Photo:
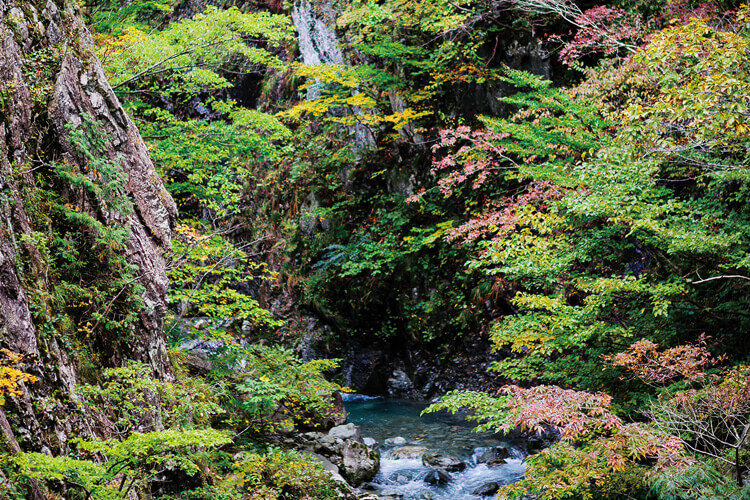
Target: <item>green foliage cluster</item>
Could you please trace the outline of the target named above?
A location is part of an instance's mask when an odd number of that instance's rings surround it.
[[[337,367],[339,360],[318,360],[302,363],[290,349],[279,346],[266,347],[259,345],[233,345],[217,359],[211,377],[224,407],[228,409],[227,422],[239,427],[252,428],[256,432],[270,432],[282,429],[293,429],[295,425],[307,428],[317,428],[331,409],[331,393],[343,388],[325,379],[323,374]],[[243,367],[239,373],[236,367]]]
[[[242,461],[236,464],[236,474],[243,487],[249,494],[246,498],[254,500],[272,500],[306,498],[324,500],[340,498],[341,492],[332,478],[328,475],[320,462],[310,456],[291,450],[286,451],[276,448],[271,448],[264,454],[250,454]]]
[[[69,452],[54,456],[44,453],[0,454],[0,463],[15,489],[2,491],[12,498],[25,498],[27,493],[23,485],[34,479],[54,491],[61,491],[64,497],[100,500],[123,499],[159,490],[166,477],[189,478],[171,488],[175,498],[248,498],[300,498],[306,494],[313,498],[335,498],[339,491],[319,462],[308,455],[267,446],[267,439],[280,429],[291,430],[298,424],[313,429],[330,412],[332,391],[340,387],[326,381],[322,374],[337,364],[333,359],[303,364],[288,349],[256,346],[237,347],[216,355],[214,368],[204,378],[187,375],[177,352],[173,358],[179,377],[174,383],[154,379],[146,365],[134,362],[119,368],[103,370],[100,383],[79,385],[75,402],[81,413],[95,416],[109,439],[94,438],[82,431],[85,437],[69,438]]]
[[[61,456],[53,457],[43,453],[23,453],[14,457],[14,461],[25,478],[47,481],[61,481],[80,493],[82,498],[109,500],[129,498],[131,491],[137,492],[147,486],[154,476],[166,469],[182,470],[191,477],[199,472],[206,450],[214,449],[229,442],[230,438],[225,433],[211,429],[195,430],[171,430],[157,431],[146,433],[134,433],[124,440],[76,440],[79,458]],[[106,462],[102,464],[92,460],[96,456],[106,456]],[[81,456],[92,456],[90,460]]]
[[[481,250],[467,265],[511,286],[514,312],[494,323],[491,332],[496,348],[509,354],[492,368],[507,379],[531,384],[547,381],[566,387],[605,390],[618,398],[614,406],[621,414],[639,417],[648,408],[649,429],[657,429],[680,441],[680,464],[659,466],[657,450],[642,451],[660,439],[634,430],[638,424],[611,425],[590,438],[567,438],[529,460],[526,479],[505,492],[515,498],[531,493],[542,498],[744,498],[748,494],[741,475],[748,415],[745,371],[728,371],[724,377],[694,376],[658,389],[627,378],[606,360],[641,339],[670,346],[712,336],[714,352],[727,353],[734,362],[747,362],[746,307],[748,228],[745,165],[747,158],[747,6],[734,13],[735,21],[718,28],[705,18],[686,20],[653,33],[647,44],[620,65],[607,63],[588,73],[586,81],[574,90],[551,89],[537,78],[510,73],[519,92],[511,98],[518,111],[510,119],[482,118],[486,129],[472,132],[457,128],[443,135],[441,155],[435,162],[440,191],[454,197],[474,197],[479,208],[452,236],[478,242]],[[435,409],[472,408],[484,428],[506,428],[509,422],[524,425],[585,425],[606,414],[602,409],[580,421],[581,415],[558,413],[582,393],[560,398],[543,407],[520,391],[497,398],[481,393],[451,393]],[[490,186],[507,197],[500,208],[475,194],[477,185]],[[708,407],[732,411],[732,417],[716,417]],[[656,366],[663,370],[676,360],[664,358]],[[436,195],[428,191],[420,195],[425,201]],[[611,429],[630,429],[626,436]],[[539,189],[551,182],[558,188]],[[738,384],[724,393],[726,384]]]
[[[79,403],[82,409],[94,412],[107,420],[114,435],[122,438],[136,431],[142,432],[154,428],[182,428],[201,427],[210,424],[212,417],[224,411],[215,401],[214,394],[210,388],[196,380],[188,379],[177,385],[152,379],[149,367],[141,363],[130,362],[125,367],[102,369],[101,378],[98,384],[82,384],[76,389],[81,399]]]
[[[177,227],[173,241],[172,260],[168,274],[171,284],[169,294],[170,300],[185,307],[191,316],[205,317],[221,322],[231,318],[236,322],[249,321],[259,334],[268,329],[283,325],[282,321],[274,319],[271,313],[249,295],[241,292],[237,288],[257,280],[269,280],[273,278],[266,265],[251,260],[246,251],[241,250],[219,234],[203,235],[200,228],[180,223]],[[180,318],[174,318],[174,324],[169,327],[168,334],[174,333],[172,341],[176,343],[180,336]],[[225,338],[226,330],[209,332],[212,338]]]

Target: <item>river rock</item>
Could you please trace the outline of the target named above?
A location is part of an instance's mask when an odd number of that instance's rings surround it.
[[[489,482],[482,485],[475,489],[472,493],[473,495],[482,496],[491,496],[497,493],[497,492],[501,486],[496,482]]]
[[[368,447],[362,443],[354,440],[347,440],[344,445],[342,452],[342,460],[343,472],[350,485],[357,486],[364,482],[372,480],[378,472],[380,465],[380,457],[379,452]]]
[[[431,485],[440,485],[449,483],[451,480],[451,476],[444,471],[440,469],[435,469],[428,472],[424,479],[424,482]]]
[[[499,446],[500,447],[482,447],[474,449],[474,457],[477,464],[494,462],[508,458],[511,454],[507,448]]]
[[[436,452],[425,452],[422,457],[422,463],[426,466],[445,470],[449,472],[460,471],[464,470],[466,468],[466,464],[456,457],[449,455]]]
[[[492,460],[488,462],[485,464],[489,467],[496,467],[507,464],[507,461],[504,459],[498,459],[496,460]]]
[[[399,448],[394,449],[390,454],[390,458],[395,459],[409,459],[420,458],[424,453],[428,451],[427,447],[418,446],[404,446]]]
[[[392,438],[387,438],[384,443],[389,446],[399,446],[404,445],[408,442],[405,438],[401,437],[394,437]]]
[[[364,437],[362,440],[365,445],[371,448],[373,448],[377,443],[377,442],[374,438],[368,437]]]
[[[329,436],[335,437],[346,440],[351,440],[363,443],[360,430],[354,423],[350,423],[345,425],[341,425],[331,428],[328,433]]]

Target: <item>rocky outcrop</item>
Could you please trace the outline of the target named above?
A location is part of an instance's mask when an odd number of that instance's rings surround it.
[[[335,427],[327,434],[319,432],[307,432],[289,438],[285,444],[310,454],[315,457],[322,457],[324,465],[328,462],[336,467],[336,474],[340,474],[350,485],[357,486],[374,478],[380,468],[380,455],[378,451],[363,444],[359,428],[352,424]]]
[[[93,359],[71,349],[73,343],[83,350],[94,349],[96,359],[104,365],[118,366],[126,359],[140,360],[151,367],[155,375],[166,380],[172,377],[163,334],[163,319],[167,302],[164,252],[169,249],[172,229],[178,211],[156,173],[143,140],[116,97],[93,50],[92,40],[73,4],[59,0],[0,0],[0,129],[0,345],[24,356],[24,369],[41,378],[36,384],[24,388],[24,396],[10,401],[5,410],[21,449],[65,448],[67,433],[99,434],[104,424],[84,415],[75,416],[75,386],[79,381],[80,365]],[[54,297],[64,296],[53,276],[54,256],[47,255],[42,241],[60,225],[71,223],[50,210],[52,193],[79,215],[104,227],[126,229],[130,236],[112,251],[131,267],[133,277],[111,301],[109,306],[133,293],[141,304],[126,336],[105,335],[102,323],[87,325],[88,332],[71,343],[53,317],[47,317]],[[86,121],[93,121],[103,137],[96,160],[118,165],[125,181],[105,199],[84,186],[60,175],[56,167],[61,165],[86,177],[92,183],[103,182],[100,172],[88,170],[90,160],[75,143],[74,131]],[[85,288],[97,273],[106,273],[107,255],[93,256],[91,268],[82,273],[76,285]],[[34,408],[33,399],[54,394],[57,407]],[[133,209],[126,213],[110,209],[114,199],[128,200]]]

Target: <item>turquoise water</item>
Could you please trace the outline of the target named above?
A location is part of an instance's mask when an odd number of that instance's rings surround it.
[[[349,415],[348,421],[360,426],[363,437],[373,438],[381,452],[381,470],[372,483],[382,491],[375,491],[382,495],[391,492],[400,494],[405,499],[474,499],[481,498],[470,494],[478,487],[489,482],[508,484],[516,481],[523,476],[525,468],[521,455],[513,453],[515,443],[506,441],[491,433],[472,433],[473,425],[460,417],[442,413],[419,416],[426,404],[397,400],[349,395],[344,399]],[[390,457],[391,451],[400,446],[384,444],[388,438],[403,437],[409,446],[419,446],[456,456],[467,463],[466,471],[450,473],[451,482],[443,486],[429,486],[423,480],[430,469],[423,466],[420,459],[394,459]],[[509,448],[514,458],[509,458],[506,465],[491,467],[475,462],[476,449],[490,446],[505,446]]]

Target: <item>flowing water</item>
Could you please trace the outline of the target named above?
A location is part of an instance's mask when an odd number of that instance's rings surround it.
[[[349,415],[349,421],[359,426],[363,437],[373,438],[381,452],[381,468],[373,483],[380,490],[375,492],[386,497],[390,492],[402,495],[404,499],[476,499],[480,497],[471,494],[476,488],[490,482],[495,482],[501,485],[513,483],[523,476],[525,468],[521,455],[513,452],[515,443],[504,441],[499,437],[490,433],[472,433],[472,424],[465,422],[462,418],[442,413],[419,416],[426,404],[405,401],[354,395],[349,395],[344,399]],[[392,459],[390,452],[401,445],[386,445],[386,439],[403,437],[409,446],[422,446],[432,450],[456,456],[466,463],[467,467],[463,472],[450,472],[451,482],[442,486],[431,486],[424,482],[424,477],[432,470],[422,465],[421,459]],[[485,464],[476,464],[476,458],[483,447],[504,446],[511,450],[511,456],[505,465],[489,467]]]

